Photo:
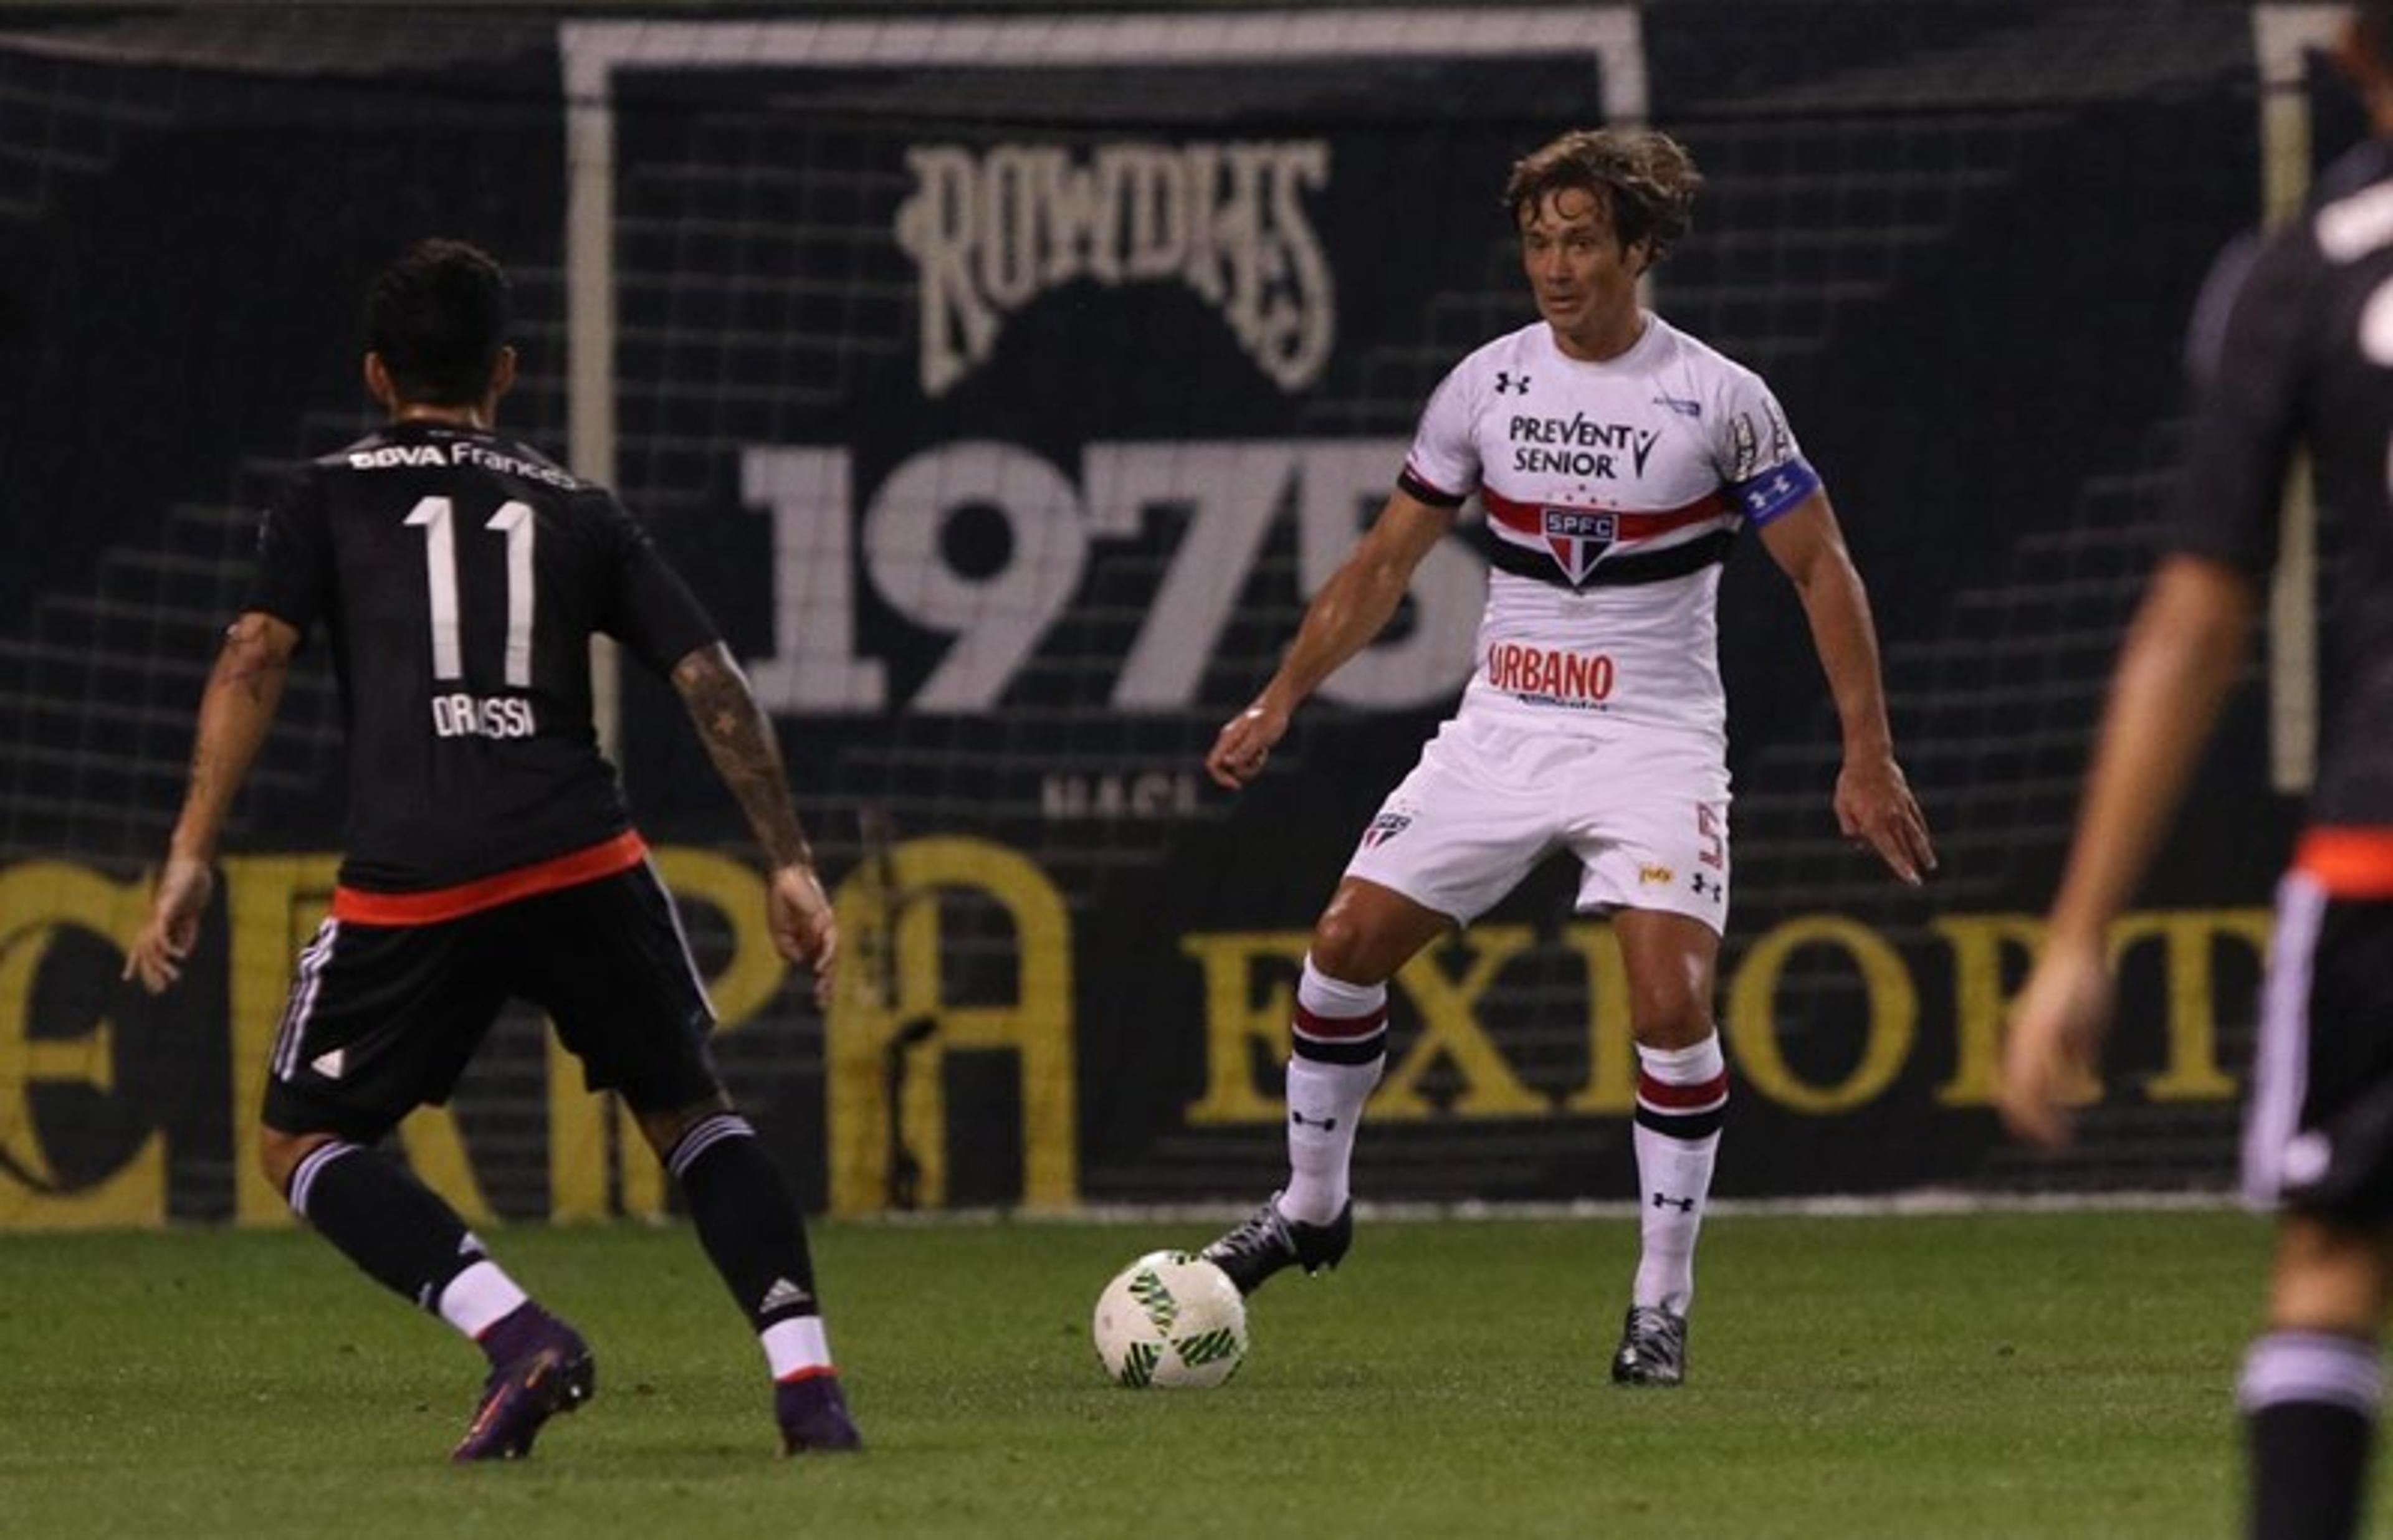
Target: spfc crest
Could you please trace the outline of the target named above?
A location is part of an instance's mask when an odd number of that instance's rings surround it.
[[[1364,835],[1362,842],[1365,849],[1373,848],[1403,832],[1414,819],[1408,812],[1383,811],[1377,815]]]
[[[1542,511],[1545,539],[1550,551],[1574,587],[1583,583],[1617,537],[1617,518],[1614,513],[1548,507]]]

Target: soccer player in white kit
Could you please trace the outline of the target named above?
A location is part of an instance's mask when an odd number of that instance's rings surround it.
[[[1204,1249],[1248,1293],[1286,1266],[1333,1267],[1352,1241],[1349,1170],[1357,1121],[1385,1063],[1388,979],[1428,943],[1486,911],[1558,846],[1582,862],[1577,907],[1610,914],[1626,966],[1640,1069],[1634,1120],[1643,1246],[1612,1377],[1622,1383],[1672,1385],[1683,1379],[1694,1246],[1707,1196],[1729,1082],[1711,1009],[1718,946],[1729,906],[1729,792],[1716,611],[1720,561],[1746,525],[1795,585],[1841,720],[1844,757],[1834,798],[1840,827],[1915,886],[1936,864],[1924,817],[1892,753],[1871,612],[1827,497],[1760,378],[1641,307],[1637,282],[1685,230],[1700,177],[1681,146],[1649,128],[1568,132],[1513,166],[1506,191],[1540,319],[1463,359],[1432,394],[1395,489],[1373,527],[1311,605],[1280,667],[1250,705],[1224,724],[1206,762],[1215,781],[1236,790],[1259,776],[1296,707],[1390,621],[1419,560],[1453,529],[1461,503],[1476,492],[1489,521],[1494,573],[1463,701],[1372,820],[1313,934],[1299,985],[1287,1088],[1290,1178],[1254,1215]]]

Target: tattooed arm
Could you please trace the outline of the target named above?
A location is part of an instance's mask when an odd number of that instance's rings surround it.
[[[775,733],[738,665],[722,644],[713,643],[687,654],[671,675],[719,776],[737,800],[772,868],[767,894],[768,920],[775,942],[785,957],[812,967],[817,1003],[829,1001],[838,941],[836,921],[815,868],[813,854],[795,810]]]
[[[153,994],[162,992],[177,980],[213,893],[211,863],[235,796],[270,728],[301,633],[285,621],[258,610],[243,613],[229,630],[203,697],[186,794],[147,921],[128,955],[124,976],[137,979]]]

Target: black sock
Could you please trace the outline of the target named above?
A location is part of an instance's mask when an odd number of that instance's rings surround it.
[[[437,1311],[442,1291],[464,1270],[486,1255],[461,1218],[446,1203],[399,1165],[362,1146],[336,1141],[313,1149],[294,1169],[289,1197],[291,1207],[365,1272],[425,1311]]]
[[[712,1115],[690,1129],[667,1157],[667,1167],[681,1185],[702,1247],[759,1334],[779,1322],[818,1314],[810,1254],[799,1207],[780,1172],[760,1145],[751,1126],[735,1114]]]
[[[2382,1387],[2377,1348],[2370,1341],[2323,1333],[2279,1331],[2257,1339],[2247,1357],[2240,1393],[2248,1429],[2251,1481],[2249,1534],[2256,1540],[2343,1540],[2357,1535]]]

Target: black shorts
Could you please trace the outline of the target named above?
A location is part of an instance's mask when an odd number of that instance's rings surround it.
[[[327,920],[302,954],[270,1059],[263,1121],[287,1133],[331,1132],[370,1143],[421,1104],[445,1103],[503,1005],[512,997],[546,1011],[564,1045],[581,1060],[591,1090],[617,1090],[638,1111],[669,1111],[711,1101],[721,1093],[705,1045],[714,1021],[669,894],[646,863],[621,873],[444,921],[403,928]]]
[[[2285,879],[2280,890],[2244,1138],[2243,1178],[2247,1198],[2352,1224],[2378,1227],[2393,1224],[2393,901],[2336,898],[2298,870]]]

